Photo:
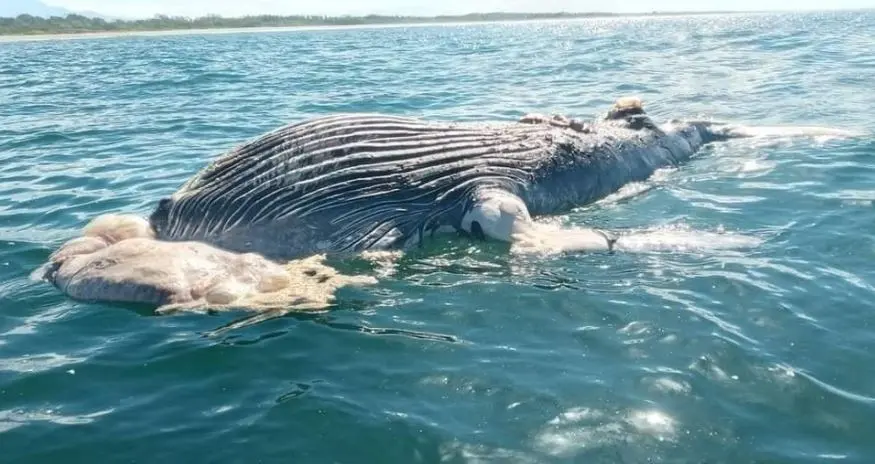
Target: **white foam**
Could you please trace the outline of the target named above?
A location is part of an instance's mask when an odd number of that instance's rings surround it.
[[[816,140],[821,141],[839,138],[851,138],[865,135],[864,133],[856,131],[820,126],[756,126],[734,125],[728,130],[730,134],[747,137],[760,138],[780,138],[803,137],[814,137]]]
[[[617,241],[614,248],[619,251],[629,252],[672,251],[680,252],[691,251],[697,252],[754,248],[758,246],[764,241],[760,238],[741,234],[720,231],[715,232],[696,230],[681,226],[666,227],[627,233],[620,236]]]
[[[369,250],[361,253],[360,257],[376,267],[375,271],[381,278],[388,278],[395,274],[397,270],[397,263],[404,255],[403,251],[397,250]]]
[[[31,272],[28,277],[29,281],[34,282],[41,282],[45,280],[46,273],[52,264],[48,262],[42,264]]]
[[[738,233],[726,232],[722,230],[712,231],[697,230],[680,224],[647,229],[627,231],[613,234],[618,238],[612,249],[621,252],[651,252],[655,251],[700,252],[755,248],[763,242],[761,238]],[[517,236],[512,248],[512,252],[520,254],[549,255],[566,252],[607,251],[605,236],[592,228],[561,226],[557,224],[538,222],[535,227],[527,229],[525,234]]]

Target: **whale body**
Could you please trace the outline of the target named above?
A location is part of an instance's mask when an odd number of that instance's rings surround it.
[[[628,183],[646,179],[657,169],[684,163],[705,144],[738,136],[726,125],[703,121],[670,121],[659,126],[648,116],[637,98],[623,98],[605,115],[589,121],[531,114],[517,121],[487,122],[446,122],[380,114],[340,114],[318,117],[286,125],[228,151],[187,181],[168,198],[162,199],[149,218],[159,240],[198,241],[236,252],[255,252],[271,259],[287,260],[317,253],[337,253],[410,248],[436,232],[456,231],[482,238],[512,242],[532,234],[537,228],[531,217],[561,213],[605,197]],[[603,231],[583,228],[567,233],[566,248],[580,250],[610,249],[615,239]]]

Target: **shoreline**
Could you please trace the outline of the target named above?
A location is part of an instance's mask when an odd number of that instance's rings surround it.
[[[334,30],[423,27],[435,26],[439,27],[493,24],[582,21],[592,20],[645,19],[673,18],[686,16],[749,15],[779,13],[783,11],[731,11],[640,13],[618,14],[581,14],[577,16],[510,19],[459,20],[431,21],[427,17],[420,20],[401,21],[389,23],[382,22],[342,25],[321,24],[307,25],[231,27],[195,28],[179,28],[134,30],[71,32],[0,35],[0,43],[37,41],[117,38],[192,35],[210,35],[248,33],[297,32],[327,30]]]

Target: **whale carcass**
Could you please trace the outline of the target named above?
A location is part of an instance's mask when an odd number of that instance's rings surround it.
[[[319,117],[289,124],[230,150],[187,181],[171,196],[160,201],[149,220],[160,240],[205,242],[235,252],[257,252],[271,259],[287,260],[317,253],[337,253],[381,249],[401,249],[415,245],[434,232],[453,230],[483,238],[511,242],[538,235],[532,217],[564,212],[607,196],[629,182],[644,180],[659,168],[681,164],[705,144],[735,136],[731,127],[705,121],[670,121],[659,126],[648,116],[637,98],[622,98],[604,115],[588,121],[532,114],[513,122],[447,122],[378,114],[342,114]],[[583,228],[565,232],[562,242],[568,250],[609,250],[614,240],[610,233]]]

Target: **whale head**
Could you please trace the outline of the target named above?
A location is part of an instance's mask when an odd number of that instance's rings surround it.
[[[51,254],[48,261],[31,273],[32,280],[45,280],[56,283],[57,273],[61,266],[79,256],[91,254],[121,241],[129,239],[155,239],[155,231],[146,219],[135,215],[127,214],[103,214],[90,221],[82,230],[82,236],[69,240]]]

